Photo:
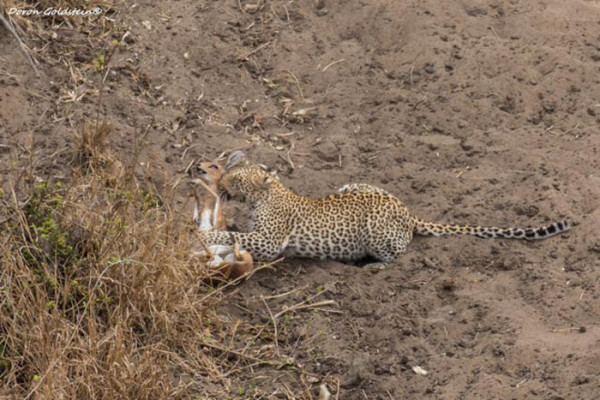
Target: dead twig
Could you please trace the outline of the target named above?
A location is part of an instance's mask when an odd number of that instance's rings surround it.
[[[219,198],[219,195],[206,184],[203,180],[199,179],[192,179],[190,182],[194,184],[198,184],[202,186],[205,189],[212,195],[216,198]]]
[[[564,132],[563,134],[568,134],[579,127],[580,123],[578,122],[576,125],[569,129]]]
[[[303,310],[307,309],[316,308],[328,305],[336,305],[337,303],[333,300],[326,300],[321,302],[306,304],[306,302],[302,302],[290,307],[286,307],[274,316],[275,319],[285,314],[290,312]]]
[[[255,49],[244,56],[240,57],[241,60],[245,61],[249,61],[249,57],[258,52],[264,48],[268,46],[273,42],[269,41],[259,46]]]
[[[303,92],[300,86],[300,83],[298,79],[290,70],[286,70],[286,71],[294,80],[299,91],[302,101],[306,100],[305,99],[303,95]]]
[[[492,32],[497,39],[501,39],[500,37],[492,26],[489,27]]]
[[[297,292],[304,290],[309,287],[307,286],[309,285],[304,285],[303,287],[297,288],[287,292],[275,295],[267,296],[262,296],[262,298],[267,300],[284,297],[294,293]]]
[[[346,60],[344,59],[339,59],[339,60],[332,62],[324,67],[321,71],[324,72],[331,67],[344,61]]]
[[[274,317],[264,297],[261,296],[261,299],[265,306],[271,318],[271,320],[273,324],[274,332],[274,336],[275,350],[277,355],[280,356],[278,340],[278,332],[276,319]]]
[[[227,353],[235,355],[242,358],[256,362],[262,365],[281,366],[283,363],[278,362],[263,360],[243,353],[239,351],[225,348],[211,343],[204,342],[200,345],[202,346],[210,348]]]

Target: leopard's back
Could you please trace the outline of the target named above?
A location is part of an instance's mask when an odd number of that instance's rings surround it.
[[[412,238],[412,220],[408,211],[397,198],[385,192],[365,191],[352,191],[315,199],[297,195],[291,196],[285,192],[278,201],[276,196],[272,196],[269,202],[256,206],[254,227],[256,231],[263,231],[267,234],[272,234],[274,226],[286,226],[280,232],[278,239],[285,250],[283,255],[316,258],[330,258],[346,260],[355,260],[371,254],[378,247],[394,241],[398,238]]]

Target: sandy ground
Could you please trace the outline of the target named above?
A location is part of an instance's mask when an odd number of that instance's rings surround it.
[[[414,214],[433,221],[505,226],[530,226],[566,217],[576,222],[571,232],[539,243],[467,238],[416,238],[405,255],[381,272],[330,261],[287,260],[235,288],[221,310],[230,319],[261,325],[274,313],[319,293],[319,300],[335,300],[335,305],[293,313],[279,322],[276,350],[302,367],[277,370],[264,366],[235,376],[231,398],[251,398],[261,392],[278,399],[295,392],[297,398],[316,398],[321,382],[339,399],[595,399],[600,394],[600,93],[600,3],[586,0],[370,1],[193,1],[163,2],[143,0],[121,12],[119,26],[131,31],[112,59],[100,114],[115,126],[111,144],[126,161],[138,131],[150,128],[144,159],[169,176],[179,175],[194,158],[212,158],[223,151],[244,147],[252,160],[277,168],[283,181],[302,195],[322,196],[351,181],[377,184],[398,196]],[[82,76],[75,78],[62,62],[41,64],[41,77],[37,79],[9,36],[0,36],[0,159],[6,167],[13,150],[25,155],[31,148],[36,156],[35,170],[42,177],[64,178],[66,158],[60,158],[78,125],[96,117],[97,83],[91,79],[94,51],[82,51],[75,59]],[[230,223],[243,230],[246,226],[247,208],[230,202],[227,206]],[[85,43],[85,34],[58,29],[54,45]],[[192,215],[188,189],[181,187],[181,209]],[[220,383],[207,383],[202,395],[219,396]],[[232,344],[243,348],[244,338],[232,334]],[[260,297],[290,293],[264,302]],[[428,375],[413,372],[419,365]]]

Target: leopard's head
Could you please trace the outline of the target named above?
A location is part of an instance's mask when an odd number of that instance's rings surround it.
[[[225,192],[228,196],[237,200],[255,203],[267,198],[273,190],[280,186],[277,176],[261,166],[249,163],[246,159],[238,154],[232,154],[229,159],[226,165],[226,171],[220,183],[220,189]],[[237,157],[233,162],[231,157]]]

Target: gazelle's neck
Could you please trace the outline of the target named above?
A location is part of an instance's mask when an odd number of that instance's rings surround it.
[[[220,202],[214,195],[211,191],[205,190],[199,224],[201,230],[206,231],[215,229],[217,225],[218,215],[220,208]],[[212,191],[212,192],[217,193],[217,185],[213,183],[209,183],[208,186]]]

